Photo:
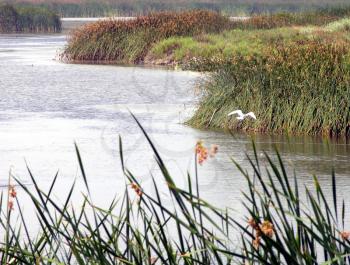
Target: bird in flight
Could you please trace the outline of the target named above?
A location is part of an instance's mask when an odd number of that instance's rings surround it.
[[[234,111],[229,113],[228,116],[237,115],[238,115],[236,119],[239,120],[243,120],[248,117],[250,117],[254,119],[255,121],[256,119],[256,117],[254,113],[252,112],[248,112],[250,113],[245,114],[240,110],[236,110]]]

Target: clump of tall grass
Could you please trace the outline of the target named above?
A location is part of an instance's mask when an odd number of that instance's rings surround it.
[[[202,86],[203,96],[195,115],[188,121],[191,125],[199,127],[211,127],[248,130],[263,132],[301,134],[319,134],[331,136],[350,136],[350,86],[349,43],[332,39],[323,38],[299,41],[292,43],[275,45],[258,56],[236,56],[229,60],[224,61]],[[245,111],[254,111],[258,118],[256,122],[238,122],[234,119],[228,119],[227,114],[234,109],[241,109]]]
[[[244,205],[248,213],[246,219],[247,225],[241,224],[234,220],[240,229],[241,234],[242,260],[241,264],[350,264],[350,233],[346,226],[346,209],[344,200],[340,201],[337,195],[336,177],[333,169],[329,180],[332,184],[331,199],[327,201],[326,196],[316,176],[313,177],[314,183],[314,189],[304,187],[301,191],[297,175],[292,176],[288,175],[282,159],[277,150],[277,159],[274,160],[266,154],[267,168],[263,168],[254,147],[254,156],[248,157],[254,173],[250,175],[236,163],[242,174],[246,177],[249,189],[244,195]]]
[[[29,168],[33,184],[32,190],[16,179],[17,183],[29,197],[33,203],[40,228],[35,238],[28,233],[29,226],[23,214],[15,187],[9,183],[8,193],[2,193],[0,202],[1,216],[0,223],[4,232],[4,240],[0,242],[0,264],[109,264],[241,264],[318,264],[323,261],[329,264],[350,264],[350,233],[345,226],[345,204],[339,212],[336,185],[336,176],[332,174],[333,201],[328,201],[315,176],[315,190],[305,188],[305,201],[300,198],[301,192],[296,176],[288,176],[282,160],[277,151],[277,159],[273,159],[266,154],[264,158],[267,162],[266,168],[263,167],[254,145],[254,155],[246,157],[250,163],[252,175],[236,164],[239,169],[247,180],[248,191],[243,194],[243,204],[247,215],[238,216],[229,209],[220,210],[200,198],[197,167],[206,150],[203,142],[197,145],[196,153],[195,177],[188,176],[188,189],[182,189],[177,186],[170,172],[146,133],[141,127],[152,149],[172,200],[172,204],[165,203],[157,182],[153,180],[154,195],[148,192],[131,172],[125,168],[121,140],[120,147],[121,165],[127,180],[124,196],[119,201],[114,200],[107,209],[102,209],[93,204],[89,191],[89,182],[84,169],[82,156],[76,146],[78,160],[86,189],[82,205],[71,206],[71,198],[75,188],[73,184],[65,201],[61,204],[54,199],[53,191],[57,179],[56,175],[48,191],[41,190]],[[14,220],[14,209],[18,211],[18,221]]]
[[[140,16],[133,20],[123,21],[112,19],[89,24],[73,32],[70,37],[69,42],[64,52],[63,57],[72,61],[106,61],[136,63],[142,62],[151,46],[159,40],[173,36],[189,36],[203,33],[218,32],[228,28],[229,24],[229,19],[215,12],[196,10],[195,11],[173,12],[166,12],[152,13],[146,16]]]

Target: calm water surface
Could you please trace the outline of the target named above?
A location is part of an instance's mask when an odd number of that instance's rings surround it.
[[[42,188],[46,189],[59,169],[59,180],[54,191],[57,201],[63,199],[74,179],[78,179],[78,191],[83,190],[73,143],[76,141],[80,149],[95,203],[105,206],[114,196],[121,193],[124,188],[125,179],[121,173],[118,146],[118,135],[122,136],[124,144],[126,165],[140,180],[143,186],[150,189],[151,181],[150,177],[151,173],[155,175],[159,184],[163,183],[149,147],[136,124],[129,114],[129,110],[135,114],[151,136],[178,184],[182,186],[186,185],[186,171],[193,172],[193,147],[198,139],[202,139],[207,145],[218,144],[220,151],[217,157],[198,169],[202,196],[221,207],[228,206],[240,211],[241,190],[245,189],[245,180],[230,161],[231,156],[248,169],[245,152],[252,153],[251,137],[239,133],[233,136],[220,132],[204,131],[193,129],[182,124],[192,113],[198,99],[194,89],[196,80],[201,77],[198,73],[136,67],[66,64],[55,60],[57,54],[66,42],[66,35],[0,35],[0,185],[6,185],[9,169],[24,182],[29,183],[29,176],[26,169],[27,162]],[[330,141],[320,138],[304,137],[254,136],[259,150],[265,150],[272,155],[275,144],[279,148],[291,172],[295,167],[300,183],[308,185],[312,185],[312,174],[318,175],[322,185],[331,197],[330,184],[330,175],[332,166],[336,169],[340,196],[344,196],[350,205],[350,199],[346,195],[350,190],[350,145],[343,141]],[[21,202],[30,217],[30,207],[22,192],[18,191]],[[81,200],[78,192],[72,200]]]

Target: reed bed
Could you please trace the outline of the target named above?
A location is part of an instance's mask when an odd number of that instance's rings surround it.
[[[230,209],[218,209],[200,198],[198,171],[193,177],[188,176],[188,189],[179,188],[144,129],[140,126],[152,149],[172,200],[173,205],[165,204],[156,181],[154,181],[154,195],[148,192],[131,172],[124,165],[121,139],[119,144],[121,163],[127,182],[124,195],[118,200],[114,200],[107,209],[102,209],[94,205],[90,197],[88,180],[85,173],[82,156],[76,146],[77,155],[82,177],[86,185],[82,205],[71,206],[71,197],[75,189],[73,184],[65,202],[59,204],[54,198],[53,191],[58,176],[56,175],[49,190],[45,191],[41,189],[32,173],[28,168],[33,184],[33,190],[14,178],[19,187],[13,186],[9,180],[8,192],[3,192],[0,200],[1,212],[0,224],[5,234],[0,244],[0,258],[1,264],[120,264],[288,264],[350,264],[350,233],[346,228],[346,207],[337,197],[336,176],[332,173],[333,201],[326,201],[325,195],[316,178],[314,189],[300,190],[296,176],[288,176],[282,159],[276,150],[277,157],[273,159],[266,154],[264,158],[258,156],[254,145],[254,155],[246,156],[252,168],[247,171],[234,162],[247,181],[247,192],[243,194],[243,203],[246,213],[239,216]],[[40,229],[36,237],[29,236],[28,225],[21,209],[17,192],[20,187],[30,198],[34,206]],[[203,142],[199,142],[194,150],[196,161],[195,168],[205,162],[208,150]],[[306,200],[301,200],[300,194],[305,194]],[[264,168],[260,159],[266,160]],[[18,219],[14,220],[16,212]]]
[[[25,32],[36,33],[43,32],[47,32],[56,33],[61,31],[61,23],[60,19],[58,15],[44,8],[34,7],[26,7],[16,8],[13,6],[8,4],[4,5],[0,4],[0,33]]]
[[[163,51],[161,59],[154,55],[154,50],[158,49],[164,42],[169,42],[169,39],[185,37],[199,39],[204,35],[210,33],[218,33],[217,38],[223,38],[220,35],[223,31],[237,29],[243,30],[249,36],[253,30],[279,29],[288,27],[291,28],[312,26],[317,27],[322,27],[332,23],[336,23],[340,19],[350,15],[350,8],[342,8],[300,13],[280,13],[268,15],[254,15],[248,19],[231,21],[226,17],[214,12],[201,10],[177,12],[166,12],[154,13],[144,16],[139,16],[136,20],[122,21],[110,20],[102,21],[87,25],[75,31],[71,34],[69,42],[65,50],[62,55],[62,59],[68,61],[102,62],[109,63],[123,63],[174,64],[175,62],[172,52],[180,46],[176,44],[172,45]],[[190,54],[184,54],[184,58],[188,61],[192,58]],[[220,55],[220,49],[211,51],[216,56]],[[226,56],[231,54],[223,54]]]
[[[63,54],[63,58],[69,61],[102,61],[115,62],[138,63],[142,62],[152,45],[160,40],[173,36],[191,36],[204,33],[219,32],[227,28],[230,24],[227,18],[217,13],[209,11],[194,10],[196,11],[174,12],[168,12],[152,13],[146,16],[140,16],[133,20],[123,21],[110,19],[106,21],[101,21],[87,25],[73,32],[70,37],[68,45]]]
[[[335,42],[333,38],[323,38],[293,42],[287,44],[277,45],[258,56],[237,56],[229,61],[219,61],[220,65],[201,86],[203,93],[202,99],[194,116],[189,120],[189,124],[199,127],[208,127],[245,130],[258,132],[273,133],[326,135],[333,137],[350,137],[350,89],[349,44],[341,41]],[[236,109],[241,109],[245,111],[254,111],[258,118],[257,121],[248,121],[240,122],[227,116],[229,112]]]

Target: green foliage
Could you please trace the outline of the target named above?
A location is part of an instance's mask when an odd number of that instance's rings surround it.
[[[24,8],[25,7],[15,9],[12,5],[0,5],[0,32],[57,32],[61,31],[61,22],[59,17],[54,13],[46,9],[42,8],[37,8],[32,7]]]
[[[54,13],[46,9],[40,8],[21,8],[18,10],[19,14],[19,27],[21,31],[30,32],[59,32],[61,29],[61,25],[60,18]]]
[[[17,31],[17,26],[18,14],[14,7],[9,5],[2,5],[4,6],[0,6],[0,32],[8,32]]]
[[[213,71],[216,67],[220,67],[221,63],[238,55],[251,55],[249,56],[261,55],[268,47],[277,43],[286,43],[292,41],[303,40],[307,36],[300,34],[299,30],[288,28],[280,28],[271,30],[242,30],[238,29],[230,30],[217,34],[206,34],[190,37],[173,37],[160,41],[153,46],[146,58],[146,63],[154,63],[159,64],[172,62],[180,66],[185,69],[201,71]]]
[[[171,173],[167,168],[145,131],[141,127],[154,153],[159,169],[166,184],[166,191],[153,179],[154,195],[148,192],[124,165],[123,150],[121,140],[119,145],[122,168],[128,183],[120,200],[113,200],[108,208],[102,209],[93,204],[89,191],[88,181],[83,164],[83,159],[76,147],[81,172],[86,188],[82,204],[71,206],[75,185],[72,185],[64,202],[60,203],[55,199],[54,190],[58,175],[55,176],[48,191],[41,189],[31,171],[28,169],[33,184],[31,189],[14,178],[22,190],[21,195],[12,194],[15,188],[9,185],[8,194],[2,193],[0,201],[1,216],[0,225],[4,234],[4,239],[0,244],[0,264],[69,264],[90,265],[133,264],[140,265],[167,264],[171,265],[184,264],[267,264],[271,265],[288,264],[302,265],[327,264],[349,264],[350,242],[350,234],[345,227],[345,205],[339,208],[335,173],[331,175],[333,200],[327,201],[321,186],[314,176],[314,189],[305,188],[301,190],[296,176],[289,176],[278,151],[275,160],[267,154],[260,159],[254,146],[254,155],[246,157],[251,167],[252,176],[236,162],[235,164],[247,181],[247,192],[243,193],[243,206],[247,216],[239,215],[231,208],[224,210],[218,209],[200,198],[197,167],[195,177],[188,176],[188,188],[182,189],[177,186]],[[24,192],[33,204],[40,230],[34,236],[28,233],[29,224],[24,216],[18,199]],[[165,202],[163,196],[164,191],[171,197],[171,203]],[[261,159],[266,162],[266,168],[262,168]],[[16,202],[9,206],[8,201]]]
[[[102,1],[51,1],[32,2],[28,1],[22,2],[24,1],[17,1],[16,6],[20,8],[29,8],[36,7],[46,9],[51,11],[57,14],[61,17],[102,17],[106,16],[120,14],[114,8],[112,11],[112,7]]]
[[[331,23],[326,26],[326,30],[333,31],[350,31],[350,19],[348,18],[344,18],[342,19]]]
[[[297,265],[304,264],[350,264],[349,252],[350,235],[345,228],[346,212],[344,200],[340,201],[337,195],[336,177],[333,169],[330,179],[332,183],[331,200],[326,200],[326,195],[316,176],[313,176],[314,184],[313,190],[308,187],[301,188],[296,175],[292,176],[288,175],[282,159],[278,152],[276,161],[265,152],[266,168],[261,168],[261,162],[254,147],[254,156],[248,158],[253,172],[252,176],[236,163],[242,174],[246,177],[248,185],[248,191],[243,194],[245,199],[243,203],[248,213],[248,226],[233,220],[233,222],[240,228],[242,241],[242,264],[293,264]]]

